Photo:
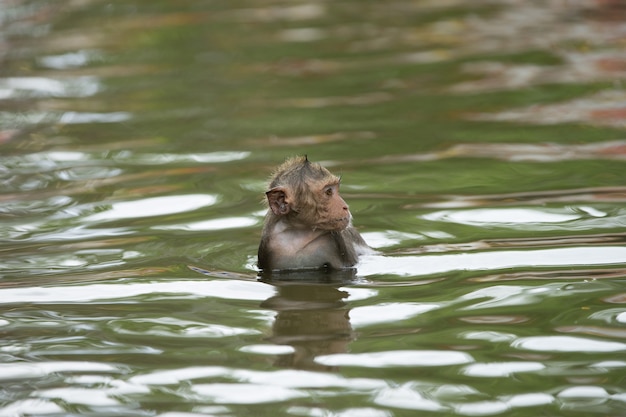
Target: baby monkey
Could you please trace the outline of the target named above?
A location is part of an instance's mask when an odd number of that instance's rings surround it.
[[[369,251],[369,248],[359,233],[352,225],[352,217],[347,205],[339,193],[340,178],[330,173],[327,169],[316,163],[312,163],[304,156],[289,159],[279,166],[272,177],[266,196],[269,207],[265,220],[258,252],[258,267],[265,271],[309,269],[341,269],[354,267],[358,260],[358,256]]]

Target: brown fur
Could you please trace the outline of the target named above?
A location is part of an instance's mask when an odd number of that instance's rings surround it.
[[[264,270],[278,270],[324,268],[340,269],[354,266],[358,260],[358,255],[366,251],[368,247],[351,223],[351,215],[347,205],[339,194],[340,179],[318,164],[312,163],[305,157],[290,158],[277,168],[272,177],[266,195],[269,208],[265,221],[258,253],[258,266]]]

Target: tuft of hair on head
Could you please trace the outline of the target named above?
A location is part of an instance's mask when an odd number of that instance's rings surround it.
[[[307,155],[288,158],[279,166],[276,169],[272,175],[270,181],[270,188],[294,182],[302,182],[302,180],[311,179],[318,179],[323,178],[329,175],[329,172],[319,164],[310,162]]]

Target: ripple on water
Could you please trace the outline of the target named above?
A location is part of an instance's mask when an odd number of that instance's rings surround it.
[[[225,280],[188,280],[168,280],[147,283],[130,281],[122,283],[88,284],[69,286],[48,287],[0,288],[0,304],[27,303],[46,303],[83,302],[119,299],[149,295],[154,299],[162,300],[169,299],[196,299],[206,297],[212,297],[239,300],[254,300],[263,301],[275,294],[273,287],[257,282]]]
[[[5,214],[24,216],[32,216],[36,214],[55,213],[75,203],[75,200],[68,196],[58,195],[43,199],[33,200],[28,198],[9,201],[4,202],[0,209],[0,213]],[[21,225],[11,226],[18,229]],[[4,234],[0,229],[0,236]],[[40,224],[43,222],[35,222]],[[1,228],[5,230],[8,228]]]
[[[114,159],[118,162],[125,163],[131,163],[149,165],[178,164],[183,163],[197,163],[201,164],[218,163],[222,163],[236,161],[248,158],[251,152],[222,151],[220,152],[196,153],[140,153],[126,152],[116,155]]]
[[[532,268],[543,267],[597,265],[620,265],[626,258],[626,247],[614,246],[593,246],[591,247],[575,247],[521,250],[496,250],[474,253],[463,253],[432,255],[406,256],[389,256],[372,255],[364,256],[360,262],[358,272],[360,276],[366,276],[390,274],[404,276],[417,276],[465,270],[470,271],[493,270],[512,268]]]
[[[184,381],[191,381],[199,379],[215,378],[226,382],[209,383],[192,385],[193,392],[216,403],[227,404],[251,404],[282,401],[292,398],[309,397],[310,393],[304,390],[311,389],[326,389],[329,396],[332,388],[348,389],[352,392],[357,392],[367,394],[387,387],[386,382],[373,379],[363,378],[347,378],[340,375],[300,370],[255,371],[244,369],[234,369],[222,367],[192,367],[160,371],[155,371],[131,377],[128,382],[132,386],[145,386],[174,385],[178,386]],[[188,395],[186,389],[177,391],[183,396]]]
[[[476,208],[438,211],[426,214],[420,217],[428,221],[460,224],[468,226],[513,229],[527,231],[546,231],[559,230],[569,233],[573,230],[583,231],[590,230],[613,229],[623,223],[626,213],[622,210],[613,209],[609,212],[588,205],[578,206],[569,205],[561,208],[531,207],[517,207],[513,208],[505,207]]]
[[[59,400],[68,403],[98,407],[107,406],[113,406],[121,404],[120,400],[115,399],[104,390],[96,389],[66,387],[68,388],[57,388],[35,391],[32,395],[44,398]]]
[[[295,351],[294,347],[285,345],[261,344],[251,345],[244,346],[238,350],[247,353],[252,353],[262,355],[281,355],[294,353]]]
[[[382,323],[395,322],[411,318],[423,313],[440,308],[440,304],[416,303],[382,303],[377,305],[358,307],[353,308],[350,312],[350,322],[355,327],[359,327]]]
[[[514,374],[518,373],[538,371],[542,370],[546,368],[544,364],[537,362],[532,362],[504,362],[482,363],[478,363],[469,365],[462,370],[463,374],[474,377],[486,377],[490,378],[499,377],[508,377]]]
[[[156,216],[185,212],[194,210],[215,204],[218,200],[217,196],[206,194],[191,194],[187,195],[182,195],[154,197],[132,201],[111,203],[110,207],[98,213],[87,216],[82,220],[89,222],[98,221],[105,221],[134,218]]]
[[[518,349],[546,352],[594,352],[598,353],[605,352],[620,352],[626,350],[626,343],[592,339],[580,337],[564,336],[531,336],[518,339],[512,342],[511,346]]]
[[[555,403],[555,396],[545,393],[534,393],[534,392],[500,396],[487,400],[477,400],[488,395],[466,385],[443,384],[439,385],[422,382],[413,382],[383,390],[377,394],[374,400],[377,404],[404,409],[442,412],[453,411],[457,414],[471,416],[496,415],[516,408],[540,406]]]
[[[65,53],[63,54],[42,56],[37,60],[40,65],[52,69],[67,69],[85,66],[90,62],[103,59],[101,52],[94,50],[80,50],[78,51]]]
[[[245,383],[215,383],[211,384],[197,384],[192,387],[191,391],[201,397],[220,404],[260,404],[286,401],[292,399],[308,397],[308,393],[299,390],[277,386]]]
[[[119,320],[114,320],[108,323],[108,326],[118,334],[142,336],[176,338],[219,338],[244,335],[259,334],[258,330],[246,328],[239,328],[225,325],[211,324],[204,322],[196,322],[188,320],[182,320],[171,317],[160,317],[156,318],[127,319]]]
[[[231,371],[227,368],[223,367],[207,366],[199,366],[195,367],[185,367],[169,370],[158,370],[134,376],[129,379],[129,383],[141,385],[171,385],[178,384],[183,381],[190,381],[196,379],[214,377],[219,377],[229,375]]]
[[[65,409],[49,399],[32,398],[30,399],[20,400],[10,403],[4,407],[0,407],[0,415],[12,416],[33,415],[60,414],[65,414]]]
[[[468,363],[474,361],[473,357],[467,353],[458,351],[420,350],[408,350],[394,351],[390,351],[366,353],[342,354],[335,354],[319,356],[314,360],[322,365],[331,366],[350,366],[370,368],[403,367],[421,367],[444,366],[456,365]]]
[[[173,230],[196,231],[206,231],[221,230],[237,228],[243,228],[255,226],[259,224],[259,219],[250,217],[228,217],[226,218],[215,219],[181,224],[169,225],[153,226],[152,229],[159,230]]]
[[[100,81],[98,77],[92,76],[83,76],[65,77],[57,79],[39,76],[37,77],[16,77],[0,78],[0,95],[2,98],[37,97],[88,97],[97,94],[101,89]]]
[[[443,221],[463,224],[482,225],[504,225],[554,223],[560,223],[578,219],[582,216],[557,210],[522,208],[480,208],[482,209],[458,210],[449,210],[430,213],[423,216],[424,219],[432,221]]]
[[[439,407],[446,410],[451,408],[450,399],[458,400],[463,399],[467,400],[477,396],[483,396],[478,390],[468,385],[447,383],[440,384],[422,381],[415,381],[400,385],[381,392],[382,394],[386,394],[390,393],[400,401],[396,404],[401,408],[413,409],[413,405],[405,400],[412,397],[421,398],[425,397],[432,401],[436,401]]]
[[[48,362],[32,362],[6,363],[0,364],[0,380],[7,381],[14,380],[40,378],[47,375],[58,373],[76,373],[80,372],[101,373],[121,373],[124,369],[117,366],[110,365],[105,363],[84,361],[50,361]]]

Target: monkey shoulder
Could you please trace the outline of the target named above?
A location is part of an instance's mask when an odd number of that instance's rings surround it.
[[[375,252],[374,250],[370,248],[361,235],[351,224],[350,226],[343,230],[341,233],[346,241],[352,246],[357,255],[364,255],[371,254]]]

